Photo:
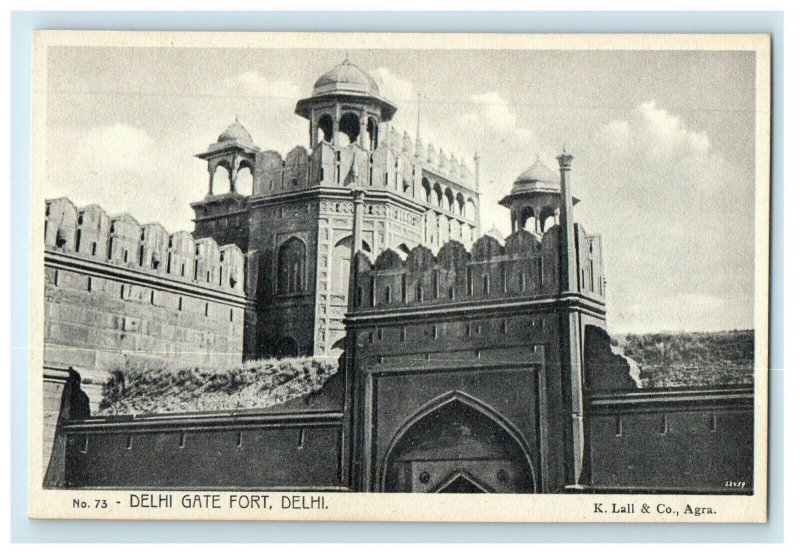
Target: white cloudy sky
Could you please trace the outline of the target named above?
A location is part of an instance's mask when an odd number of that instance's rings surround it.
[[[494,224],[504,232],[510,231],[508,212],[497,204],[515,178],[540,153],[552,165],[564,142],[574,156],[574,191],[582,199],[575,216],[589,231],[603,234],[611,332],[753,328],[754,55],[742,52],[387,51],[360,50],[349,53],[352,61],[376,77],[385,96],[398,106],[395,125],[414,134],[417,115],[417,93],[421,94],[421,131],[424,141],[470,162],[476,149],[481,157],[483,230]],[[307,122],[293,114],[295,101],[309,94],[317,77],[344,59],[344,51],[120,48],[69,48],[49,49],[48,170],[47,197],[68,196],[80,205],[97,202],[113,213],[128,211],[141,222],[159,221],[171,230],[192,229],[190,203],[203,197],[207,187],[206,164],[196,158],[237,115],[261,148],[288,152],[295,144],[307,145]]]

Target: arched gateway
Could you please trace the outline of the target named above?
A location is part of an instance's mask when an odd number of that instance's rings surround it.
[[[396,435],[389,449],[382,471],[382,488],[384,492],[503,493],[534,493],[537,488],[531,461],[520,435],[500,416],[471,397],[457,393],[453,393],[425,408],[409,419]]]

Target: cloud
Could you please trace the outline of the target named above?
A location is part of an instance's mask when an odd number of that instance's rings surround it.
[[[586,227],[602,234],[609,295],[609,323],[615,329],[654,331],[669,329],[717,329],[729,327],[752,327],[752,284],[753,228],[751,221],[753,194],[752,177],[740,163],[714,147],[706,131],[692,126],[681,116],[660,107],[652,100],[639,104],[622,117],[599,125],[575,170],[576,192],[584,201],[579,209],[581,221]]]
[[[112,214],[129,212],[141,222],[158,221],[169,229],[187,229],[192,212],[186,200],[199,198],[207,181],[204,164],[188,156],[176,156],[177,150],[167,135],[153,135],[145,129],[129,124],[117,122],[112,124],[88,127],[52,127],[47,133],[47,197],[67,196],[80,206],[97,203]],[[180,196],[185,189],[189,190],[189,196]],[[190,180],[187,175],[198,176],[196,181]]]
[[[532,130],[517,126],[517,116],[511,109],[510,103],[496,91],[489,91],[484,93],[471,95],[469,100],[472,105],[472,110],[464,115],[463,119],[467,124],[480,126],[507,135],[512,135],[524,140],[530,140],[533,135]]]
[[[411,81],[401,78],[385,67],[379,67],[369,72],[371,76],[375,79],[380,89],[382,96],[391,102],[397,104],[408,104],[412,105],[416,103],[417,97],[416,89]]]
[[[706,156],[711,151],[711,144],[706,132],[693,130],[678,116],[658,107],[654,99],[642,103],[633,110],[625,120],[613,120],[604,126],[601,132],[608,145],[620,152],[643,155],[654,161],[679,161]]]
[[[287,80],[270,80],[265,76],[255,71],[249,71],[234,77],[225,79],[224,84],[225,88],[232,92],[245,96],[270,98],[276,101],[284,101],[288,103],[292,103],[303,96],[302,95],[300,88],[292,82]]]
[[[121,123],[110,125],[92,127],[75,140],[69,142],[70,146],[70,156],[95,169],[106,171],[117,172],[133,170],[140,166],[143,160],[149,159],[155,142],[146,130]]]
[[[414,132],[416,128],[418,105],[417,89],[411,81],[401,78],[385,67],[379,67],[368,72],[376,80],[382,96],[397,107],[398,109],[391,123],[402,135],[402,131]],[[423,105],[423,125],[430,129],[432,112],[427,106]],[[427,99],[423,97],[421,101],[425,103]]]

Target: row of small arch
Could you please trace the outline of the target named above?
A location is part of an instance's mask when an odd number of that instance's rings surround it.
[[[427,177],[423,177],[422,182],[422,188],[425,194],[425,199],[428,203],[470,220],[475,220],[477,213],[477,209],[474,201],[470,198],[465,197],[461,191],[454,194],[452,189],[447,186],[443,189],[437,180],[432,183]]]

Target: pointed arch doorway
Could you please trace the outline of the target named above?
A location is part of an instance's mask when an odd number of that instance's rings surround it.
[[[387,492],[500,493],[534,493],[537,489],[531,459],[523,442],[513,428],[500,416],[470,397],[454,393],[424,409],[407,421],[392,442],[382,471],[382,491]]]

